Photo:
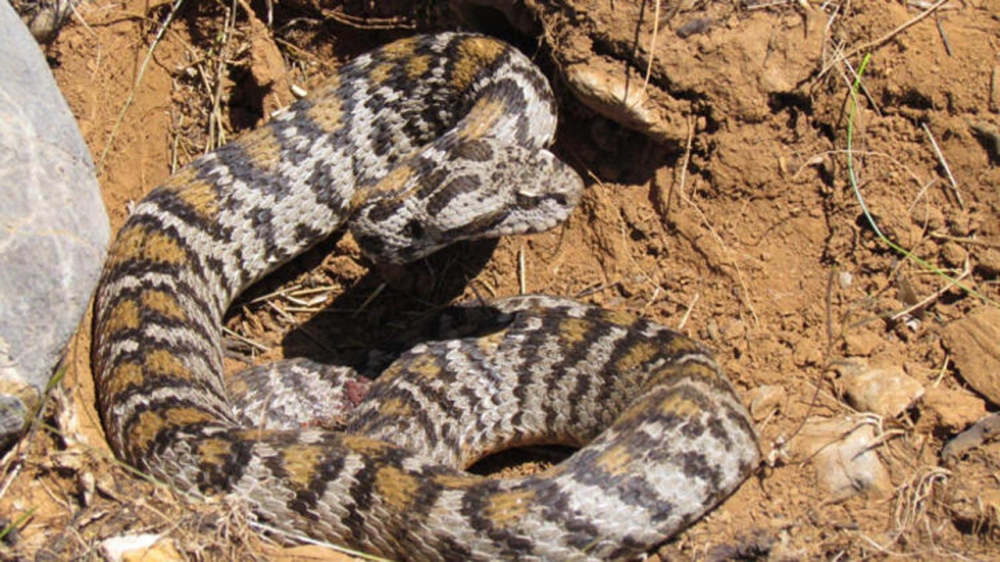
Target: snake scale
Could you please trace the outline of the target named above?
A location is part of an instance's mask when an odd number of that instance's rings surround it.
[[[695,520],[733,491],[759,461],[756,433],[737,395],[708,352],[690,339],[641,319],[551,296],[518,297],[458,310],[463,321],[403,353],[374,381],[301,358],[223,377],[221,322],[228,306],[245,287],[345,225],[374,261],[408,262],[455,241],[545,230],[565,220],[582,196],[583,182],[548,150],[556,127],[555,102],[546,80],[526,57],[500,41],[473,34],[443,33],[400,40],[353,60],[313,93],[246,136],[191,163],[138,203],[113,246],[96,296],[92,357],[102,418],[112,450],[129,463],[183,489],[203,494],[227,494],[251,505],[257,517],[274,527],[401,560],[576,560],[637,558]],[[474,475],[463,470],[478,458],[506,447],[556,442],[581,448],[564,462],[538,474],[505,480]],[[309,417],[346,415],[346,428],[337,432],[310,424]],[[327,388],[306,396],[289,396],[282,385]]]

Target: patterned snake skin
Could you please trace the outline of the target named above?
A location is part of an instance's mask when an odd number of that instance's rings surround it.
[[[318,91],[244,138],[195,161],[145,198],[119,232],[96,296],[93,362],[104,426],[113,450],[126,461],[187,491],[228,494],[250,504],[259,518],[272,526],[393,558],[419,560],[566,560],[625,559],[640,556],[711,509],[743,481],[759,460],[755,430],[729,382],[699,344],[650,322],[554,297],[521,297],[458,310],[436,340],[419,344],[396,359],[375,382],[300,358],[223,378],[221,322],[228,305],[244,288],[342,226],[348,226],[365,253],[377,261],[409,262],[456,240],[540,231],[562,223],[580,199],[583,181],[548,150],[556,125],[554,98],[543,75],[519,52],[495,40],[469,34],[441,34],[398,41],[349,63]],[[570,459],[541,474],[501,481],[464,472],[476,459],[505,447],[556,442],[581,447]],[[319,429],[310,420],[345,416],[344,431]],[[307,396],[288,394],[283,386],[323,388]]]

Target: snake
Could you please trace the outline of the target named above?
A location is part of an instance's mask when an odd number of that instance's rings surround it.
[[[429,338],[398,355],[375,380],[308,358],[292,358],[226,376],[223,367],[223,318],[242,291],[281,265],[342,229],[349,230],[364,255],[374,263],[410,263],[454,242],[544,231],[565,222],[584,194],[583,179],[552,151],[558,111],[548,80],[528,57],[504,42],[477,34],[448,32],[401,39],[353,59],[303,98],[244,136],[191,162],[136,204],[110,249],[95,297],[92,354],[99,413],[114,454],[141,471],[197,496],[223,496],[246,503],[259,523],[284,535],[331,542],[397,560],[618,560],[639,558],[698,519],[737,489],[759,462],[758,436],[739,396],[708,350],[692,339],[642,318],[556,296],[521,296],[455,307]],[[495,451],[537,444],[562,444],[577,448],[566,460],[534,474],[506,479],[474,474],[466,468]],[[337,428],[312,419],[340,419]]]

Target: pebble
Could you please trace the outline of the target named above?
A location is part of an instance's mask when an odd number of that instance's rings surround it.
[[[892,484],[888,472],[875,449],[877,438],[874,425],[868,422],[866,416],[853,415],[839,418],[812,418],[807,421],[800,432],[791,442],[792,452],[801,459],[810,459],[816,470],[819,485],[830,494],[830,501],[840,501],[864,492],[884,497],[892,492]]]
[[[895,417],[902,413],[924,394],[925,390],[922,384],[905,373],[901,367],[897,365],[878,367],[869,366],[863,359],[855,359],[856,369],[849,369],[840,380],[844,394],[853,407],[860,411],[873,413],[887,417]]]
[[[928,417],[935,427],[943,429],[949,433],[956,433],[968,427],[986,415],[986,406],[985,401],[967,391],[954,390],[940,387],[929,387],[921,400],[921,411],[923,415],[920,421],[924,424],[924,418]]]
[[[994,405],[1000,405],[1000,310],[985,305],[945,327],[942,333],[944,343],[949,352],[952,361],[962,379]]]
[[[746,399],[749,404],[749,410],[754,420],[758,422],[762,421],[774,413],[779,411],[784,407],[787,402],[787,391],[783,387],[776,385],[763,385],[749,391],[746,395]]]
[[[185,560],[176,549],[172,539],[163,537],[162,535],[146,533],[146,534],[125,535],[108,538],[99,543],[98,549],[106,560],[113,562],[156,562],[181,561]]]

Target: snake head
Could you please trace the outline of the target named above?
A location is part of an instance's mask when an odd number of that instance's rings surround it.
[[[564,222],[580,200],[583,192],[583,181],[575,171],[546,149],[521,147],[481,138],[462,143],[447,153],[425,151],[401,164],[382,180],[355,198],[355,214],[349,222],[351,231],[362,250],[371,259],[380,263],[406,263],[426,256],[454,242],[546,231]]]

